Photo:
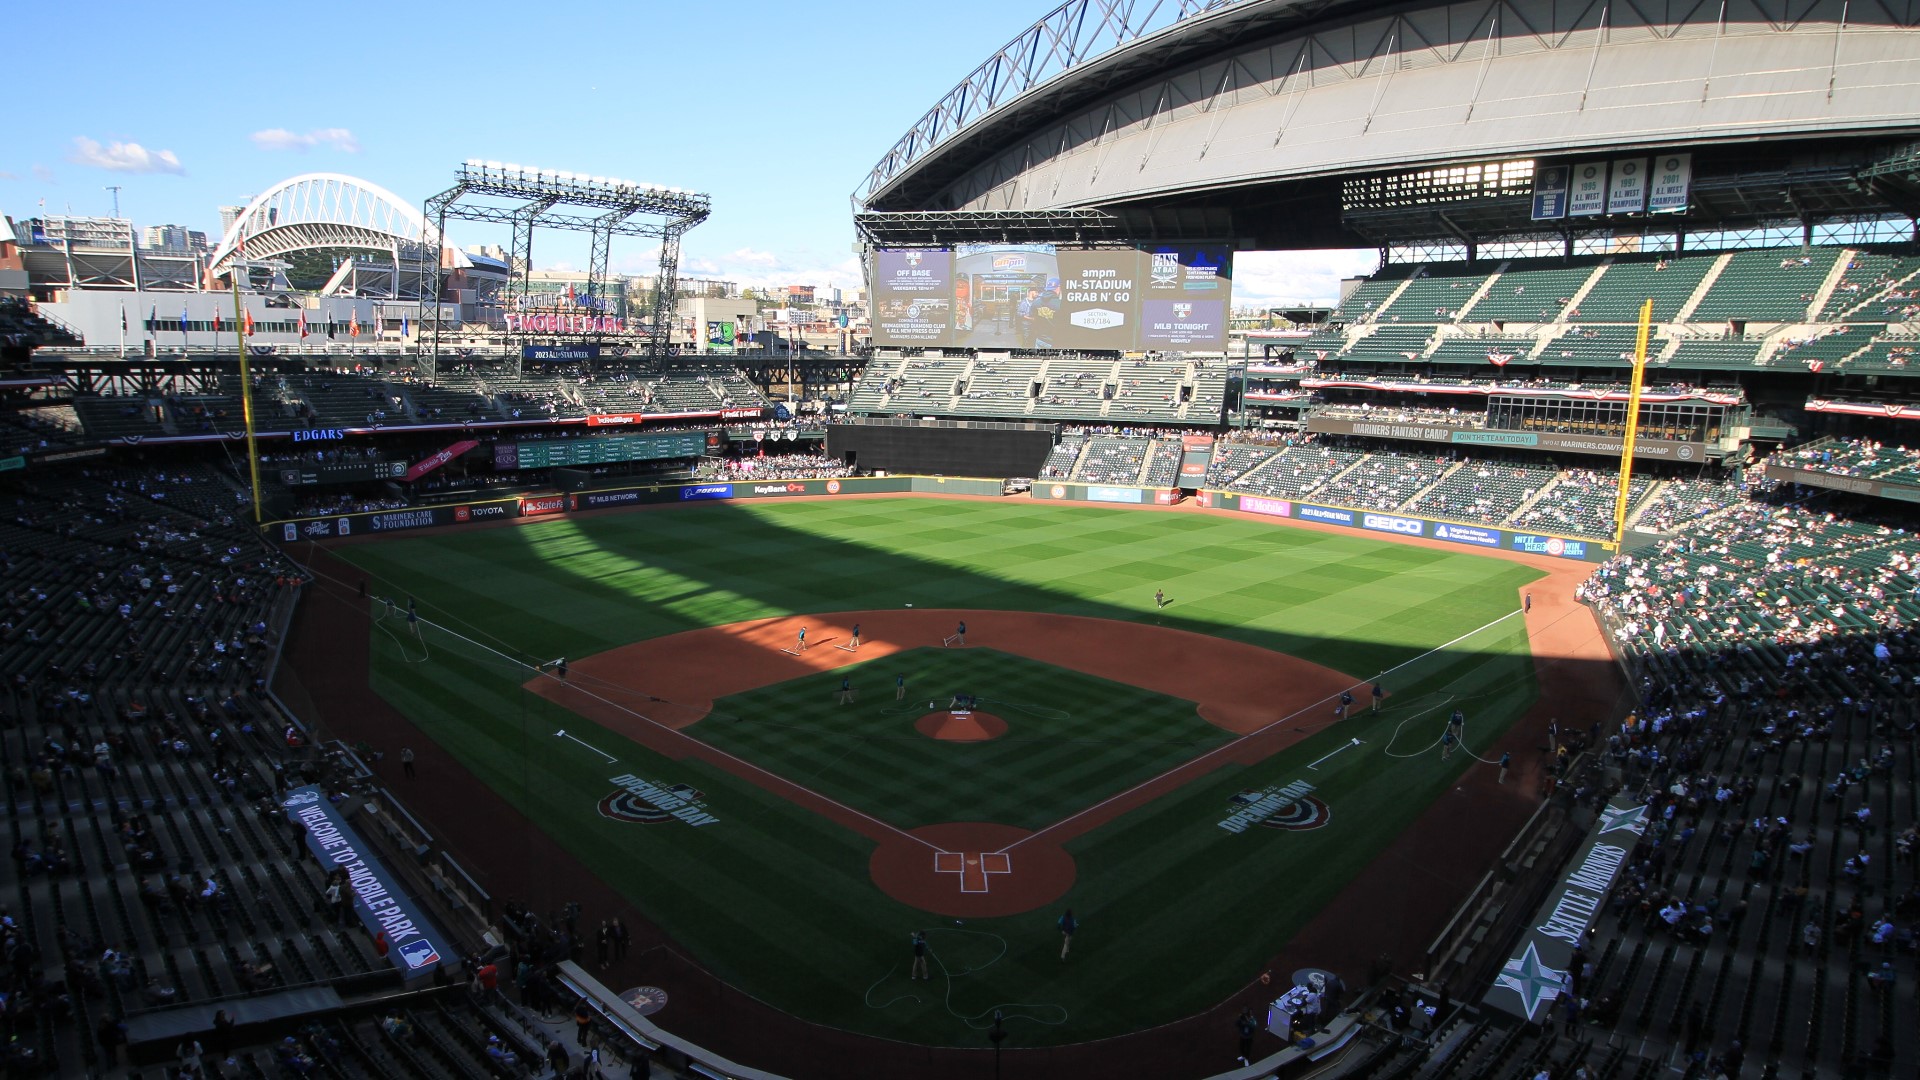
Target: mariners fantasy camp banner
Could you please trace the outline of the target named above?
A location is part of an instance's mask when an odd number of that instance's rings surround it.
[[[1567,974],[1573,954],[1602,910],[1609,893],[1646,826],[1647,807],[1621,796],[1607,804],[1586,843],[1537,911],[1529,927],[1483,999],[1485,1004],[1529,1021],[1542,1022],[1549,1018],[1552,1003],[1568,985]]]
[[[290,821],[303,828],[307,846],[326,872],[345,869],[355,899],[354,910],[370,934],[384,930],[389,944],[388,960],[408,979],[428,974],[447,960],[453,943],[430,922],[422,909],[374,855],[316,784],[290,790],[281,803]]]

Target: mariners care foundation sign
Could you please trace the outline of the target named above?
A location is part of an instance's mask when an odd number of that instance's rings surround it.
[[[1565,991],[1572,954],[1583,942],[1646,825],[1646,806],[1620,798],[1603,808],[1599,822],[1579,853],[1535,915],[1529,929],[1503,967],[1484,999],[1486,1004],[1531,1021],[1546,1021],[1553,1001]]]

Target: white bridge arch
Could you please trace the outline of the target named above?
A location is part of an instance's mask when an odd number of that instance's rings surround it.
[[[444,243],[415,206],[381,186],[359,178],[335,173],[309,173],[285,179],[254,198],[229,228],[210,258],[209,270],[216,277],[230,270],[243,235],[248,260],[280,258],[297,251],[333,248],[354,248],[387,253],[398,263],[420,264],[437,257]],[[468,268],[473,263],[455,247],[451,252],[452,268]]]

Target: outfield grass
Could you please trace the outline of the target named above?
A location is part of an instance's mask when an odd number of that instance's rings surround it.
[[[1195,704],[977,646],[966,650],[925,648],[720,699],[711,715],[687,732],[899,828],[958,821],[984,821],[1037,829],[1166,771],[1233,737],[1198,717]],[[912,724],[934,705],[944,710],[956,691],[979,695],[980,709],[1006,720],[1010,730],[1001,738],[975,743],[940,742],[919,733]],[[864,690],[851,705],[837,702],[842,676]],[[909,701],[894,700],[894,676],[903,674],[914,692]]]
[[[1398,665],[1389,706],[1252,767],[1229,766],[1071,842],[1079,879],[1064,900],[1083,919],[1072,965],[1059,964],[1051,911],[953,926],[887,898],[866,879],[871,843],[707,765],[661,758],[518,688],[526,674],[464,640],[428,629],[418,645],[377,630],[372,641],[376,689],[723,977],[805,1018],[897,1039],[975,1047],[993,1007],[1004,1007],[1019,1045],[1081,1041],[1166,1022],[1222,1000],[1473,762],[1411,752],[1435,739],[1447,708],[1467,709],[1470,747],[1490,745],[1536,694],[1522,621],[1512,617],[1520,588],[1541,575],[1517,563],[1231,518],[1008,502],[826,499],[744,505],[705,505],[354,545],[340,552],[374,578],[374,592],[417,596],[423,616],[524,659],[578,656],[690,628],[788,614],[902,606],[1003,608],[1154,622],[1276,649],[1363,678]],[[622,771],[702,789],[719,825],[707,827],[617,825],[598,816],[594,804]],[[1219,830],[1235,792],[1304,778],[1335,808],[1330,826],[1311,833]],[[829,744],[741,723],[737,734],[702,732],[689,732],[790,762],[785,774],[822,790],[894,783],[877,768],[819,760]],[[995,804],[997,777],[959,768],[954,785],[913,807],[929,820],[986,819],[1029,811]],[[905,982],[906,934],[932,928],[936,958],[975,971],[933,986]],[[1146,747],[1115,767],[1158,772],[1152,762],[1201,752],[1200,740],[1189,753]],[[552,734],[562,726],[619,757],[613,767]],[[970,747],[924,742],[928,753],[1012,750],[1010,738]],[[1307,774],[1305,765],[1356,735],[1367,741]],[[1439,653],[1422,655],[1478,627],[1487,627]],[[1173,604],[1158,612],[1151,597],[1162,587]]]

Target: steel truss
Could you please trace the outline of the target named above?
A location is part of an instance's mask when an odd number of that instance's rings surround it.
[[[585,303],[592,308],[606,290],[611,241],[615,235],[658,239],[660,248],[654,299],[643,346],[649,359],[658,362],[669,352],[677,291],[677,267],[681,236],[709,217],[710,197],[703,193],[501,163],[469,161],[457,171],[455,186],[427,199],[425,213],[442,235],[448,218],[505,225],[511,230],[513,270],[506,303],[512,307],[529,294],[534,230],[542,227],[589,233],[591,250]],[[441,319],[433,319],[431,354],[422,358],[426,373],[432,375],[440,350]],[[436,264],[428,296],[439,299],[442,271]],[[472,197],[509,200],[510,206],[462,201]],[[598,211],[592,215],[554,211],[556,207]]]

